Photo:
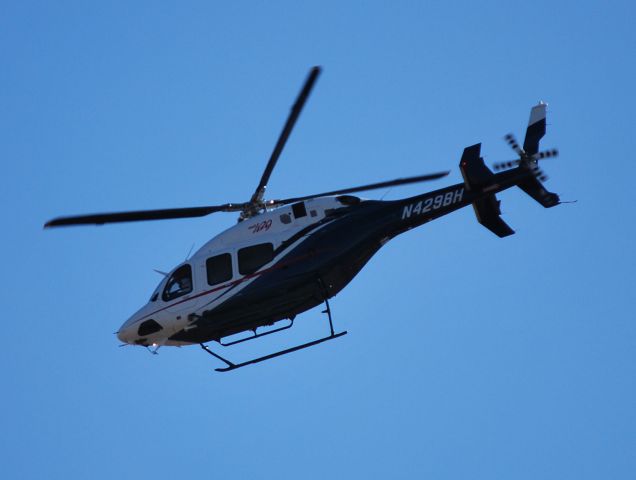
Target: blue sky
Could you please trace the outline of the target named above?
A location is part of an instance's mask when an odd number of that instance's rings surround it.
[[[201,476],[220,478],[632,478],[636,467],[636,326],[634,322],[634,142],[635,6],[630,2],[241,2],[24,2],[0,5],[0,123],[4,179],[0,192],[5,222],[1,239],[5,344],[0,353],[4,382],[0,458],[5,478],[167,478]],[[545,210],[517,189],[501,193],[503,216],[518,234],[501,240],[479,225],[468,208],[391,241],[332,303],[336,324],[350,335],[315,348],[229,374],[214,374],[215,363],[197,347],[163,349],[155,357],[137,348],[118,348],[113,331],[148,298],[159,278],[153,269],[169,270],[195,248],[236,221],[234,216],[42,231],[42,223],[56,215],[245,201],[253,191],[290,107],[311,65],[325,69],[271,179],[269,193],[284,197],[448,169],[451,176],[435,183],[369,193],[369,198],[398,198],[462,181],[457,166],[463,147],[481,141],[487,163],[513,158],[501,137],[512,130],[522,138],[530,107],[542,99],[550,104],[545,147],[559,146],[561,157],[544,163],[550,189],[578,203]],[[326,326],[318,310],[303,315],[294,331],[228,352],[234,359],[247,358],[323,334]]]

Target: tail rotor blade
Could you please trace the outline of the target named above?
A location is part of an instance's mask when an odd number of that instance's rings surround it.
[[[515,137],[512,133],[508,133],[510,134],[505,135],[504,139],[513,150],[520,156],[524,156],[526,154],[525,153],[521,148],[518,143]]]
[[[519,160],[515,160],[511,161],[500,162],[493,164],[493,168],[497,171],[513,167],[518,166],[520,162]]]
[[[559,153],[557,149],[553,149],[541,152],[537,153],[537,158],[540,159],[557,157]]]

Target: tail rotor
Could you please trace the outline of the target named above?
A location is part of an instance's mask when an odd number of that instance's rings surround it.
[[[523,166],[533,171],[536,178],[543,182],[548,178],[538,165],[538,160],[557,157],[559,153],[557,149],[551,149],[534,153],[535,154],[529,154],[520,147],[515,137],[511,132],[504,137],[505,142],[521,157],[517,160],[513,160],[495,163],[492,168],[496,171],[500,171],[515,167]]]
[[[557,157],[559,153],[557,149],[551,149],[539,151],[539,144],[546,131],[546,112],[547,106],[544,102],[540,102],[531,109],[525,137],[522,148],[512,133],[505,135],[504,139],[513,151],[518,155],[518,159],[495,163],[492,168],[496,171],[512,169],[519,169],[522,177],[519,181],[518,186],[543,206],[547,208],[558,205],[560,201],[558,196],[546,190],[543,184],[548,178],[539,166],[539,160]]]
[[[523,148],[512,133],[505,135],[504,140],[519,157],[519,159],[495,163],[493,167],[495,171],[499,171],[517,167],[525,168],[532,171],[537,179],[544,182],[547,178],[543,172],[538,168],[538,161],[541,160],[558,156],[558,149],[552,149],[539,151],[539,144],[546,131],[546,114],[547,104],[541,101],[531,109],[530,116],[523,145]]]

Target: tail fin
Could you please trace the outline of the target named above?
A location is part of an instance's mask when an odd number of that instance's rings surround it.
[[[546,110],[547,104],[542,101],[531,109],[529,121],[523,146],[523,150],[527,155],[532,156],[538,153],[540,141],[546,132]]]
[[[483,158],[480,157],[480,153],[481,143],[465,148],[460,163],[460,169],[467,190],[474,190],[482,188],[488,184],[494,175],[492,171],[485,165]],[[500,202],[496,197],[495,194],[491,194],[472,203],[478,222],[500,237],[505,237],[516,233],[501,219]]]
[[[540,141],[546,132],[546,110],[547,104],[541,102],[532,108],[521,155],[520,168],[525,168],[535,171],[536,175],[523,181],[518,184],[520,188],[539,203],[546,208],[550,208],[559,204],[560,200],[558,195],[547,191],[540,180],[542,175],[538,169],[538,159],[543,158],[539,152],[539,145]]]

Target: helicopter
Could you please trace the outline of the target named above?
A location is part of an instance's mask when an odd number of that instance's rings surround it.
[[[156,354],[159,347],[196,345],[226,365],[215,370],[225,372],[262,362],[341,337],[348,332],[335,330],[329,301],[352,280],[379,249],[396,236],[472,204],[479,223],[501,238],[515,233],[502,219],[498,192],[517,186],[546,209],[562,203],[559,196],[546,190],[543,184],[546,178],[537,161],[559,155],[556,149],[539,151],[539,143],[546,132],[546,104],[541,102],[532,108],[522,147],[511,133],[503,137],[519,158],[494,164],[495,173],[484,164],[480,142],[465,148],[458,165],[464,182],[407,198],[387,201],[363,199],[352,193],[434,180],[449,175],[446,171],[309,195],[281,199],[265,200],[265,192],[272,172],[321,71],[321,67],[313,67],[293,105],[257,186],[249,201],[210,206],[93,214],[56,218],[47,222],[45,228],[79,225],[101,225],[109,223],[199,217],[218,212],[239,212],[238,222],[206,243],[188,259],[164,275],[147,302],[115,332],[122,344],[144,346]],[[326,336],[263,356],[235,363],[209,347],[213,341],[223,348],[264,337],[291,328],[297,315],[325,304],[329,332]]]

